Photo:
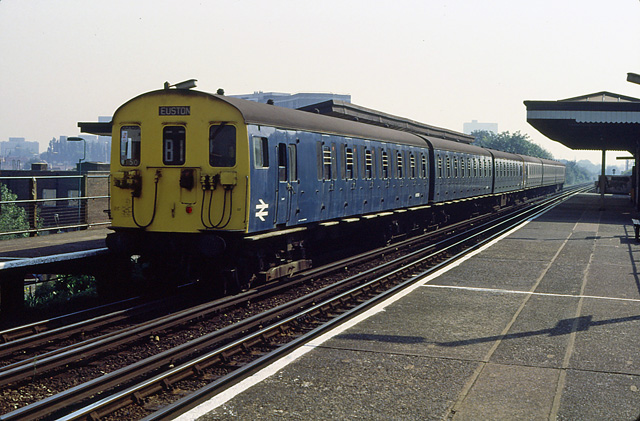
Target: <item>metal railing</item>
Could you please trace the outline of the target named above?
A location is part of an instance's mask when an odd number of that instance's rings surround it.
[[[109,205],[109,174],[83,174],[81,175],[48,175],[5,177],[0,177],[0,240],[17,237],[34,236],[48,233],[69,231],[110,224],[108,213]]]

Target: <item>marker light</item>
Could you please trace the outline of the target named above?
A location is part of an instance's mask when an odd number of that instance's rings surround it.
[[[186,209],[187,214],[191,214],[193,210],[194,209],[190,206],[187,206]]]

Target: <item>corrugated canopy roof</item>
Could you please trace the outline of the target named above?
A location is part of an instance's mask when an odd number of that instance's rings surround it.
[[[527,121],[540,132],[551,139],[559,142],[572,149],[591,150],[626,150],[633,153],[640,138],[640,99],[604,91],[567,99],[555,101],[524,101],[527,108]]]

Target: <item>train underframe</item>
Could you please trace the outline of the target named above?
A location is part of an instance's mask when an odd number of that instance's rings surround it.
[[[228,295],[264,282],[293,275],[303,270],[338,258],[421,234],[443,226],[523,202],[530,198],[557,191],[558,185],[538,189],[450,202],[443,204],[331,221],[300,227],[284,227],[280,230],[250,236],[242,233],[207,231],[186,234],[149,232],[138,229],[120,229],[108,236],[107,244],[125,267],[111,273],[118,273],[120,288],[146,292],[170,290],[185,282],[199,282],[216,296]],[[115,289],[113,277],[106,274],[98,278],[98,289],[112,294]],[[129,277],[122,278],[126,271]]]

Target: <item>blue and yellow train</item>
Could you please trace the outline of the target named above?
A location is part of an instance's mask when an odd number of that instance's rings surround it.
[[[109,235],[108,246],[117,253],[140,256],[160,277],[220,278],[243,286],[257,277],[269,279],[287,275],[311,266],[310,250],[359,237],[364,241],[426,230],[451,218],[477,211],[481,207],[494,207],[563,188],[565,166],[558,162],[480,148],[464,142],[446,140],[447,136],[427,135],[197,91],[166,87],[135,97],[117,109],[112,119],[111,212],[113,233]]]

